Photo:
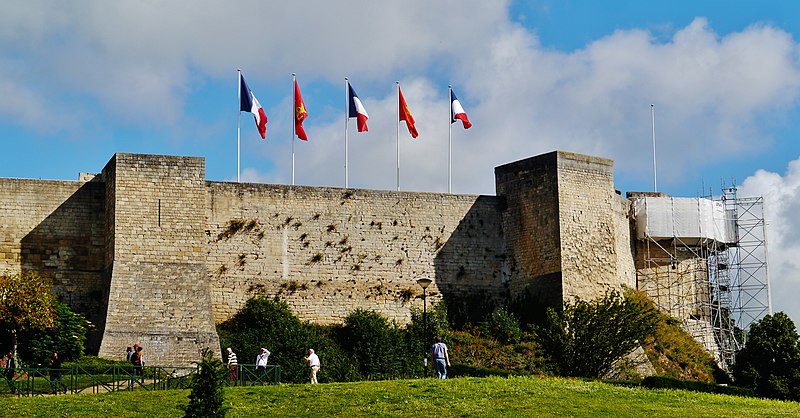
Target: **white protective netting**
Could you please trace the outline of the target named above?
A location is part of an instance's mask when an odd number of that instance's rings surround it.
[[[649,197],[635,198],[634,207],[637,239],[647,239],[659,240],[676,238],[690,245],[696,243],[706,242],[710,240],[728,244],[735,242],[734,220],[727,215],[722,202],[701,198]]]

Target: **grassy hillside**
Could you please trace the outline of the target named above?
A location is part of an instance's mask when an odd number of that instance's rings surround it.
[[[229,417],[298,416],[556,416],[594,417],[598,416],[699,417],[738,416],[800,416],[800,404],[797,403],[670,390],[650,390],[617,386],[596,382],[550,378],[521,377],[491,378],[464,378],[441,381],[433,379],[321,384],[316,386],[306,385],[289,385],[231,388],[226,390],[227,403],[231,406]],[[183,411],[177,406],[187,404],[188,391],[130,392],[97,395],[72,395],[56,397],[0,398],[0,417],[50,417],[54,416],[87,417],[121,416],[130,417],[180,417]]]

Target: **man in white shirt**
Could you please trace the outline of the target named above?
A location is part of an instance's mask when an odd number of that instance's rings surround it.
[[[266,374],[266,369],[268,358],[271,353],[267,349],[262,347],[259,353],[256,358],[256,369],[259,379],[263,384],[264,378]]]
[[[316,375],[320,368],[320,361],[318,357],[313,349],[309,349],[309,355],[305,359],[308,364],[309,364],[310,368],[310,384],[316,384],[318,383]]]

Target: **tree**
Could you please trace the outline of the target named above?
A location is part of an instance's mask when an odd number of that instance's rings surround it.
[[[800,346],[798,342],[798,333],[792,320],[784,312],[778,312],[773,315],[769,315],[751,324],[746,344],[737,354],[733,372],[737,385],[753,388],[759,396],[783,399],[800,399]]]
[[[55,326],[57,317],[54,305],[55,298],[50,289],[50,282],[35,272],[25,272],[12,275],[0,275],[0,326],[11,332],[13,350],[16,354],[17,346],[17,333],[21,331],[50,329]]]
[[[654,305],[645,299],[637,297],[634,291],[629,290],[623,295],[616,291],[609,292],[603,297],[588,302],[578,298],[573,302],[565,303],[562,311],[558,312],[549,308],[543,326],[534,327],[535,336],[543,355],[550,360],[557,374],[575,377],[602,377],[610,371],[614,362],[629,353],[643,341],[646,336],[652,334],[658,322],[658,313]]]
[[[87,328],[91,325],[83,315],[74,312],[65,304],[56,301],[55,308],[57,317],[55,325],[52,329],[23,331],[19,334],[19,355],[22,360],[30,364],[47,365],[54,351],[58,352],[62,361],[75,361],[84,353]]]
[[[198,365],[198,372],[193,376],[190,384],[191,390],[189,397],[189,403],[185,410],[185,417],[201,417],[205,418],[224,417],[229,408],[224,406],[224,380],[227,374],[227,370],[221,360],[214,358],[213,351],[209,348],[205,348],[202,353],[202,358]]]

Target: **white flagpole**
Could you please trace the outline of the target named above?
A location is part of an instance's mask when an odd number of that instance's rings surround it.
[[[652,132],[653,154],[653,181],[654,187],[653,192],[657,192],[657,186],[656,153],[656,138],[655,129],[654,108],[654,104],[651,104],[651,114]]]
[[[400,114],[400,88],[399,81],[396,82],[397,98],[397,106],[396,143],[396,157],[397,161],[396,168],[397,166],[396,179],[396,190],[400,191],[400,159],[399,136],[399,132],[400,124],[399,120]]]
[[[240,136],[241,104],[241,70],[237,68],[237,76],[238,74],[237,83],[237,95],[238,99],[237,104],[237,113],[238,117],[237,126],[237,182],[240,182]]]
[[[453,118],[452,95],[452,85],[448,85],[449,93],[448,99],[450,110],[450,114],[448,118],[449,123],[448,124],[448,193],[451,193],[452,179],[452,130]]]
[[[295,185],[295,152],[294,148],[295,144],[296,129],[295,125],[296,117],[296,106],[297,108],[295,89],[296,78],[296,74],[292,73],[293,80],[292,85],[292,100],[293,104],[292,119],[292,154],[291,167],[292,171],[291,175],[292,181],[292,185]]]
[[[348,131],[349,109],[349,82],[347,77],[345,77],[345,128],[344,137],[345,141],[344,154],[344,168],[345,188],[348,188]]]

